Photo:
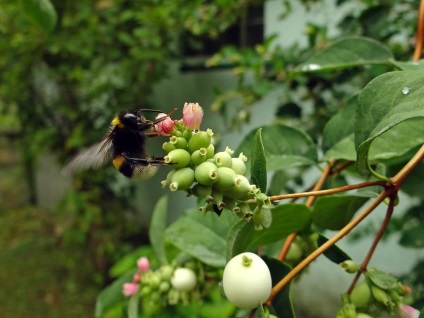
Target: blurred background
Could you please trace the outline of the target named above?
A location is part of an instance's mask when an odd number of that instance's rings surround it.
[[[148,182],[127,180],[111,167],[82,173],[75,177],[63,176],[60,169],[68,158],[86,146],[101,140],[107,131],[110,121],[118,111],[151,108],[168,112],[176,107],[180,110],[185,102],[198,102],[206,112],[203,127],[212,127],[219,145],[235,148],[243,137],[254,128],[280,120],[301,127],[318,141],[324,124],[337,110],[342,100],[365,85],[371,78],[384,71],[382,66],[369,67],[366,72],[357,69],[331,74],[287,77],[287,72],[334,38],[345,35],[364,35],[383,42],[399,60],[409,60],[413,52],[418,6],[414,1],[272,0],[163,1],[157,0],[59,0],[28,0],[14,1],[0,0],[0,310],[2,317],[93,317],[96,296],[112,279],[109,270],[115,262],[139,246],[148,244],[147,231],[153,207],[160,196],[169,193],[159,185],[167,172],[166,167]],[[311,269],[339,288],[334,295],[324,294],[321,282],[304,279],[295,290],[299,295],[300,317],[329,317],[328,311],[318,304],[334,301],[337,308],[343,285],[323,260]],[[423,253],[415,249],[403,249],[398,246],[400,224],[394,223],[392,234],[376,255],[376,264],[387,264],[386,254],[398,253],[399,263],[393,262],[390,269],[396,275],[402,275],[423,263]],[[358,231],[358,240],[341,243],[353,249],[352,256],[363,255],[362,244],[369,246],[371,237],[366,236],[379,224],[381,213],[377,213]],[[195,202],[178,193],[172,193],[169,223]],[[149,152],[161,156],[163,139],[155,138],[149,144]],[[315,175],[311,173],[298,182],[307,184]],[[416,199],[410,199],[404,209],[419,203]],[[293,190],[280,185],[276,192]],[[307,306],[314,308],[314,312],[307,314]],[[424,279],[416,277],[422,288]]]

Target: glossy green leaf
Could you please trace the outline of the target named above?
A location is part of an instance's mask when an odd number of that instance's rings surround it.
[[[374,284],[383,289],[391,289],[396,287],[397,285],[398,280],[391,274],[383,272],[375,268],[370,268],[366,271],[366,275]]]
[[[50,0],[21,0],[22,7],[27,15],[41,28],[46,32],[49,33],[53,31],[57,23],[57,14],[55,9]]]
[[[333,195],[331,196],[319,197],[314,204],[311,215],[313,223],[324,229],[339,230],[345,226],[352,218],[355,213],[368,199],[366,197],[350,195]]]
[[[124,299],[122,292],[123,284],[132,281],[132,278],[136,270],[134,270],[121,277],[105,288],[101,291],[97,298],[95,308],[95,317],[102,317],[107,310],[115,305]]]
[[[282,289],[273,299],[270,309],[271,313],[279,317],[290,318],[294,318],[295,316],[292,304],[290,292],[291,287],[291,283],[290,283]],[[263,259],[267,265],[271,273],[272,281],[273,286],[277,284],[280,280],[290,272],[291,267],[284,263],[276,259],[270,258],[264,255]]]
[[[167,264],[168,262],[165,250],[165,239],[164,235],[167,221],[168,196],[162,196],[158,201],[154,209],[149,229],[149,236],[150,242],[155,252],[158,259],[161,264]]]
[[[263,145],[264,145],[267,167],[268,172],[303,165],[314,165],[317,161],[317,152],[315,143],[312,140],[307,134],[295,128],[278,124],[273,125],[264,126],[261,131]],[[253,141],[256,131],[251,131],[246,137],[237,149],[236,153],[242,152],[249,158],[251,158]],[[250,167],[250,159],[246,163],[249,172]]]
[[[374,140],[394,127],[405,121],[424,117],[424,109],[421,105],[424,98],[424,86],[421,84],[424,79],[424,71],[397,71],[383,74],[371,81],[361,92],[358,97],[358,103],[357,114],[355,120],[355,147],[357,151],[357,169],[360,174],[365,175],[369,173],[368,163],[369,157],[369,150]],[[407,123],[403,128],[406,132],[412,130]],[[414,123],[414,129],[421,129],[420,124]],[[394,148],[397,146],[393,143]]]
[[[251,166],[250,170],[251,176],[251,182],[257,186],[264,193],[266,192],[267,184],[267,175],[266,160],[264,150],[264,146],[262,140],[261,129],[258,129],[254,136],[251,155]]]
[[[321,51],[314,54],[306,61],[296,68],[295,72],[318,72],[339,69],[343,69],[372,64],[389,64],[390,59],[392,59],[392,54],[384,45],[370,38],[354,36],[343,38],[332,43]]]
[[[167,228],[165,232],[167,240],[172,244],[181,250],[208,265],[216,267],[223,267],[226,263],[226,253],[227,243],[226,239],[230,223],[234,223],[238,218],[228,213],[223,213],[220,217],[213,213],[208,213],[204,215],[198,211],[194,211],[189,214],[181,217]],[[223,224],[224,231],[221,227],[221,221]]]
[[[408,61],[406,62],[393,60],[390,62],[401,70],[407,71],[422,70],[424,69],[424,60],[414,61]]]
[[[243,220],[238,221],[231,230],[231,231],[228,237],[227,256],[227,260],[238,254],[260,246],[280,240],[292,233],[299,231],[307,227],[310,223],[310,209],[303,204],[286,204],[282,205],[278,205],[272,209],[272,223],[270,227],[259,231],[255,230],[255,226],[252,221],[248,223]]]
[[[423,248],[424,246],[424,224],[420,224],[410,228],[403,232],[399,242],[402,246],[414,248]]]
[[[351,257],[345,253],[345,252],[335,245],[333,245],[323,253],[329,260],[337,264],[339,264],[347,260],[351,260]],[[320,233],[317,240],[318,246],[324,245],[323,244],[329,240],[326,237],[321,234]]]

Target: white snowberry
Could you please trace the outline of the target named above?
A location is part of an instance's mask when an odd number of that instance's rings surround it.
[[[196,275],[193,270],[192,270],[188,268],[179,268],[174,271],[172,278],[171,276],[171,283],[172,285],[176,290],[184,292],[192,290],[196,285]]]
[[[272,285],[271,274],[265,262],[256,254],[248,252],[244,252],[232,258],[227,264],[224,270],[223,277],[223,287],[226,297],[234,304],[239,307],[247,309],[251,309],[256,307],[267,300],[271,293]]]

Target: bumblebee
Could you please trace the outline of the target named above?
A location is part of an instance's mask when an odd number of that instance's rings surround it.
[[[146,109],[141,109],[134,112],[120,112],[112,121],[107,134],[103,140],[83,150],[78,154],[65,166],[64,170],[65,174],[72,174],[78,171],[93,168],[98,168],[111,161],[115,168],[125,176],[129,178],[137,178],[146,179],[154,175],[160,165],[168,165],[162,157],[154,157],[147,154],[145,148],[147,138],[160,135],[154,129],[155,125],[161,122],[171,115],[176,109],[169,114],[154,120],[148,120],[142,114],[146,112],[153,112],[162,113],[162,111]]]

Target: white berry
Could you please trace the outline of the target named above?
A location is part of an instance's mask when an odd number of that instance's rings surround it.
[[[192,270],[188,268],[179,268],[174,271],[172,278],[171,276],[171,283],[173,287],[179,291],[183,291],[184,292],[192,290],[196,285],[196,275],[193,270]]]

